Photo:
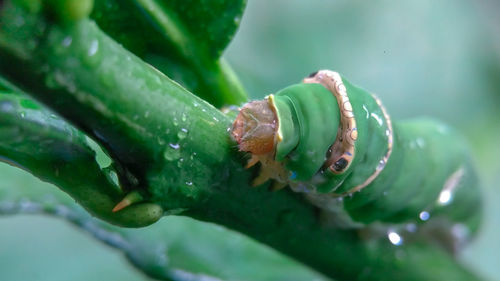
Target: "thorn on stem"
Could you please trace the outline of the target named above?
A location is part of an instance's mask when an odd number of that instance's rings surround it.
[[[139,202],[143,200],[144,199],[142,195],[137,191],[132,191],[125,196],[112,210],[112,212],[117,212],[131,205]]]

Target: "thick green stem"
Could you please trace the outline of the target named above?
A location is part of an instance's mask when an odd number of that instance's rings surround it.
[[[477,280],[475,276],[459,265],[445,253],[428,245],[414,244],[394,246],[386,239],[363,240],[356,231],[331,228],[322,223],[315,209],[298,194],[289,191],[271,192],[263,188],[250,188],[251,171],[242,169],[242,159],[228,133],[229,119],[211,106],[193,95],[118,45],[99,30],[93,22],[85,20],[64,28],[48,23],[39,15],[29,15],[14,6],[5,6],[1,14],[0,31],[0,73],[48,105],[101,142],[115,158],[137,176],[143,188],[150,192],[151,200],[161,205],[166,210],[185,210],[185,214],[201,220],[214,222],[246,234],[281,251],[329,276],[341,280]],[[25,17],[24,25],[16,26],[11,17]]]
[[[138,227],[150,224],[158,220],[163,215],[160,207],[150,203],[139,204],[116,214],[110,210],[124,197],[123,193],[112,179],[114,173],[111,168],[101,169],[95,158],[96,154],[89,145],[89,141],[84,134],[35,102],[25,97],[12,93],[0,91],[0,160],[23,169],[45,181],[55,184],[68,194],[95,216],[114,224]]]

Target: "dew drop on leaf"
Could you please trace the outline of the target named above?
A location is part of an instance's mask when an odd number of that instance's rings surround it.
[[[173,161],[178,159],[180,156],[180,146],[179,144],[175,144],[169,143],[164,152],[164,158],[169,161]]]
[[[179,139],[183,139],[187,136],[188,130],[186,128],[182,128],[178,133],[177,135]]]
[[[97,52],[99,47],[99,42],[97,40],[93,40],[91,43],[87,53],[89,57],[90,56],[94,56]]]

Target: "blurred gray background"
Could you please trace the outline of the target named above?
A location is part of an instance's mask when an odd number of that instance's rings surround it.
[[[376,93],[383,101],[394,120],[426,115],[438,118],[462,131],[469,140],[482,182],[481,191],[484,195],[484,224],[478,238],[466,249],[461,257],[464,262],[488,280],[500,280],[500,242],[497,235],[500,231],[500,181],[500,115],[496,110],[500,105],[500,0],[456,0],[366,1],[344,0],[250,0],[240,29],[224,56],[232,65],[253,98],[259,98],[299,81],[306,75],[318,69],[325,68],[339,71],[354,83]],[[0,217],[0,280],[87,280],[96,278],[110,280],[145,280],[143,276],[130,267],[119,253],[95,241],[86,234],[61,221],[39,216]],[[36,185],[42,188],[53,188],[10,166],[0,163],[0,189],[20,185]]]

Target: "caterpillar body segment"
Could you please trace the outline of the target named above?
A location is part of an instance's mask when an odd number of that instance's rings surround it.
[[[477,178],[471,163],[467,145],[461,136],[445,125],[435,120],[423,118],[405,121],[393,122],[379,99],[367,91],[352,84],[335,72],[323,69],[305,78],[302,83],[290,86],[260,101],[250,102],[242,108],[233,125],[232,135],[239,144],[240,150],[250,152],[254,163],[261,162],[261,172],[255,184],[260,184],[269,179],[276,181],[280,187],[289,185],[293,191],[303,192],[310,202],[325,211],[349,218],[351,227],[380,221],[390,224],[411,223],[421,224],[432,218],[445,218],[447,230],[459,224],[464,225],[470,233],[477,229],[480,219],[480,197],[477,190]]]

